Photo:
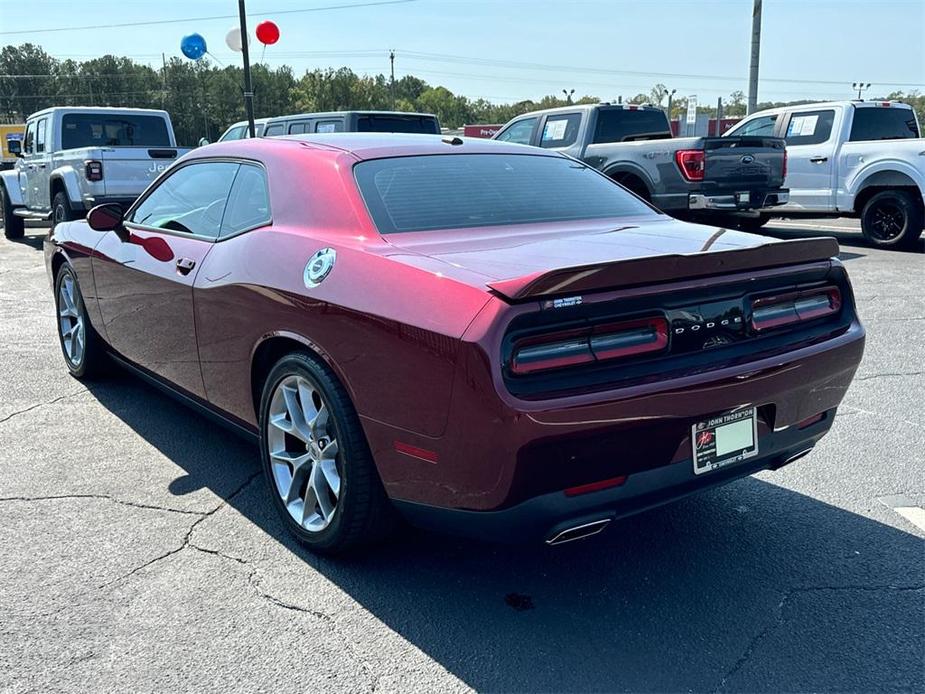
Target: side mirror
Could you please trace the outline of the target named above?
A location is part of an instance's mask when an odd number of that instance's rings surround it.
[[[123,218],[123,211],[121,205],[114,203],[108,203],[95,206],[88,213],[86,219],[89,227],[97,231],[104,232],[116,230],[122,228]]]
[[[205,146],[210,144],[210,143],[209,139],[205,137],[201,137],[198,142],[198,146]]]
[[[7,145],[8,151],[12,154],[17,157],[22,157],[22,144],[20,140],[8,140]]]

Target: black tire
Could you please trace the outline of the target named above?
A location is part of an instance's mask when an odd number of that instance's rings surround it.
[[[3,226],[5,238],[12,240],[19,239],[24,236],[25,220],[13,214],[13,208],[11,202],[4,185],[0,185],[0,215],[2,215],[0,222]]]
[[[70,221],[76,218],[76,215],[72,212],[67,194],[63,191],[59,191],[53,196],[52,207],[53,214],[52,217],[52,226],[62,222]]]
[[[59,269],[55,278],[55,299],[57,332],[65,363],[71,375],[79,380],[91,380],[100,376],[105,370],[108,359],[101,339],[93,328],[89,320],[76,273],[71,265],[65,262]],[[72,306],[83,325],[83,347],[79,358],[75,358],[66,343],[65,332],[65,323],[70,323],[69,318],[62,314],[68,307],[62,302],[62,287],[69,279],[72,283]]]
[[[923,216],[922,201],[905,190],[888,190],[876,194],[867,201],[861,214],[861,228],[865,239],[874,246],[882,248],[908,248],[914,244],[923,231]]]
[[[260,441],[262,465],[274,507],[288,530],[299,542],[315,552],[327,554],[340,554],[385,538],[395,528],[396,514],[385,492],[357,414],[344,388],[325,364],[315,356],[304,352],[294,352],[280,359],[271,370],[263,386],[260,405]],[[326,429],[337,440],[336,466],[340,488],[330,520],[324,529],[311,531],[298,522],[283,498],[283,492],[274,474],[270,451],[270,411],[274,395],[284,382],[291,383],[293,377],[305,380],[315,390],[330,413]],[[304,491],[292,503],[304,503]],[[305,490],[308,482],[304,481],[298,487]],[[292,440],[294,447],[302,445],[298,440]],[[303,450],[310,450],[310,444],[305,443]]]

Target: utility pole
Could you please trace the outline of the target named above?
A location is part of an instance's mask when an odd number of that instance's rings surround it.
[[[394,111],[395,105],[395,97],[394,93],[395,77],[394,66],[395,58],[395,54],[394,50],[390,49],[389,57],[390,61],[390,71],[391,75],[390,80],[390,94],[391,106]]]
[[[861,100],[862,98],[862,92],[870,88],[871,87],[871,83],[856,82],[851,85],[853,89],[857,90],[858,94],[858,99]]]
[[[761,23],[762,0],[753,0],[752,36],[751,43],[751,58],[750,62],[748,96],[747,107],[747,115],[753,113],[757,108],[758,79],[759,67]]]
[[[718,97],[716,113],[716,122],[714,136],[718,137],[722,134],[721,129],[721,122],[723,118],[723,108],[722,97]]]
[[[570,90],[563,89],[562,91],[564,95],[565,93],[567,104],[572,104],[572,95],[574,94],[575,90],[574,88]]]
[[[253,103],[253,93],[250,69],[248,43],[248,37],[246,25],[245,0],[238,0],[239,10],[240,29],[242,40],[242,47],[245,87],[244,94],[245,108],[247,116],[250,136],[252,138],[256,138]]]
[[[162,62],[163,66],[162,77],[162,95],[161,104],[163,110],[165,108],[165,104],[167,89],[167,70],[165,54],[162,51]]]

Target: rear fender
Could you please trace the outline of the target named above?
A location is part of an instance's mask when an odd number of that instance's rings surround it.
[[[24,206],[25,204],[19,183],[18,170],[12,169],[10,170],[0,171],[0,178],[13,207]]]
[[[84,208],[78,175],[72,166],[63,166],[55,169],[50,173],[49,178],[50,185],[49,192],[49,202],[53,201],[53,193],[56,187],[63,185],[72,209],[79,210],[83,210]]]

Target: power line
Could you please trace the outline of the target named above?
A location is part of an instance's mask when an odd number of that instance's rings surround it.
[[[99,25],[89,25],[6,31],[0,31],[0,35],[15,35],[64,32],[77,30],[123,28],[128,27],[160,25],[228,19],[238,19],[238,14],[232,15],[223,15],[177,19],[156,20],[137,22],[130,22]],[[309,8],[248,13],[248,17],[255,16],[282,15],[368,7],[411,3],[419,0],[378,0],[368,2],[325,6]]]

